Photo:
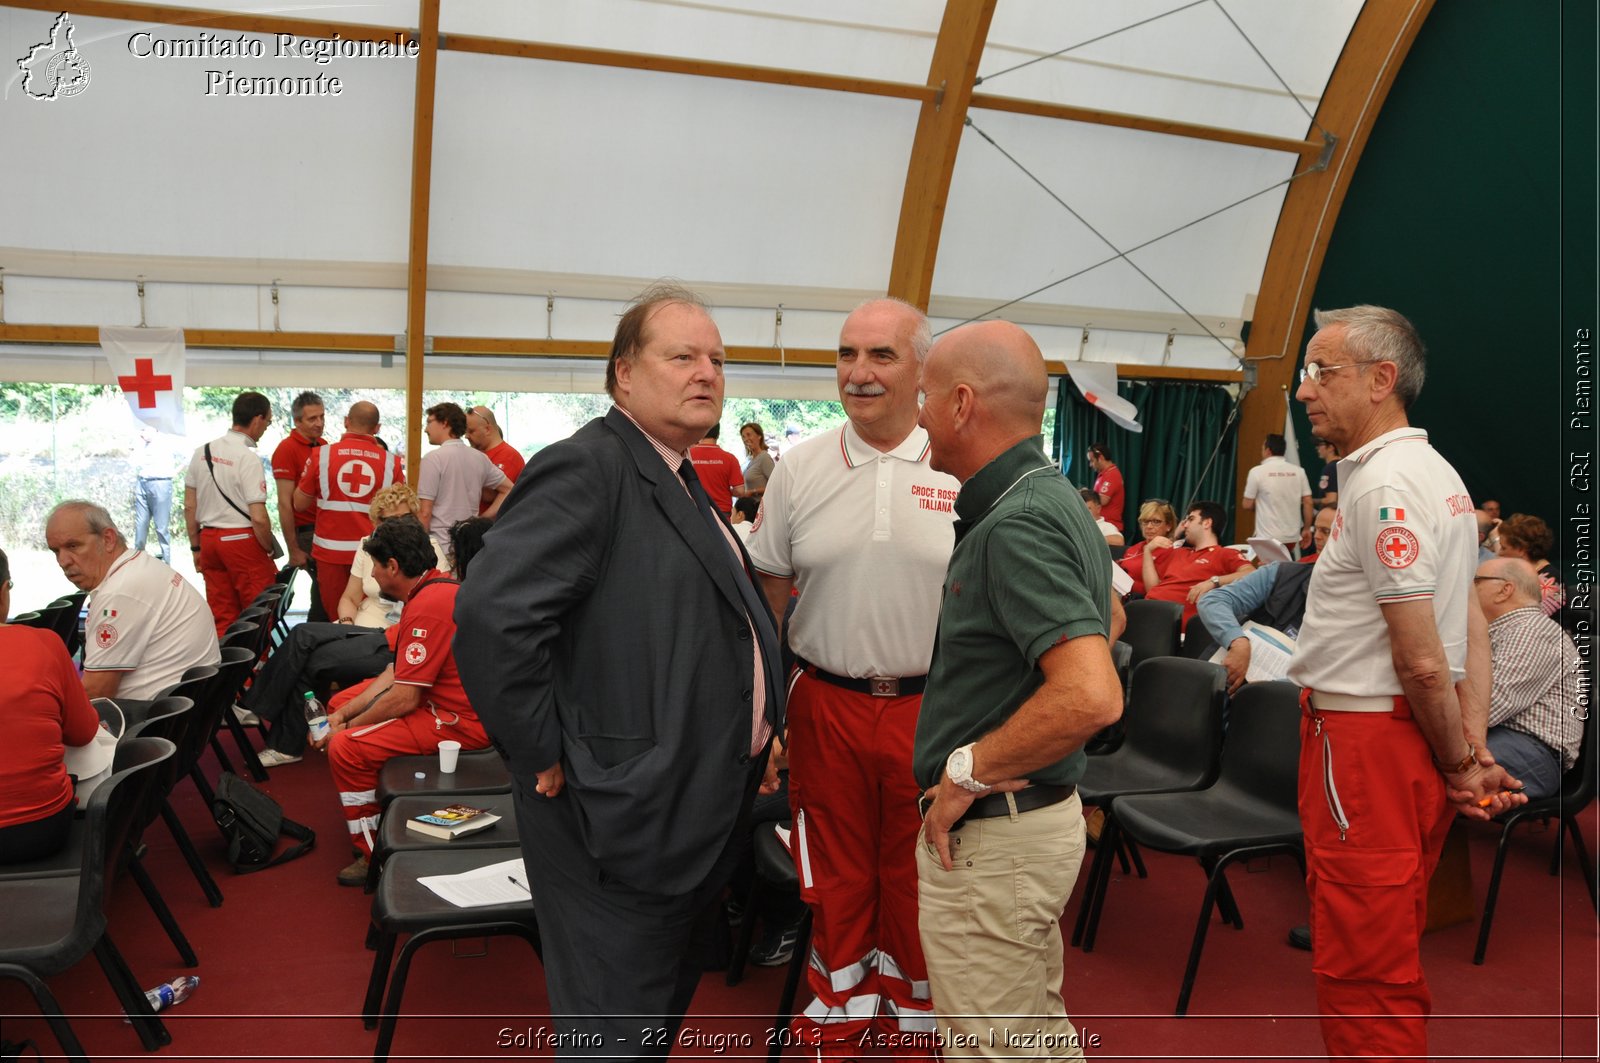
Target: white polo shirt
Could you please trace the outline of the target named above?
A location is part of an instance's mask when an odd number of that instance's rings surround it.
[[[84,671],[125,671],[116,696],[147,701],[179,681],[190,666],[221,663],[214,618],[202,596],[171,568],[142,551],[128,550],[113,563],[105,578],[88,596]]]
[[[866,444],[849,424],[791,447],[775,466],[746,544],[754,564],[762,572],[796,580],[800,596],[790,624],[789,643],[798,655],[828,672],[852,677],[925,675],[929,667],[938,618],[941,588],[954,542],[954,502],[961,485],[952,477],[927,467],[928,434],[919,426],[893,451],[883,453]]]
[[[1301,507],[1302,498],[1311,495],[1309,481],[1303,469],[1280,455],[1272,455],[1248,472],[1243,496],[1256,502],[1256,535],[1286,543],[1299,541],[1303,525]]]
[[[223,499],[223,494],[247,514],[251,504],[266,501],[268,477],[265,466],[250,436],[236,429],[209,443],[216,484],[206,467],[205,447],[195,449],[185,479],[185,487],[196,497],[196,517],[202,528],[249,528],[251,521]]]
[[[1477,528],[1473,504],[1455,470],[1429,444],[1425,430],[1409,427],[1388,432],[1340,460],[1338,474],[1340,488],[1336,518],[1311,580],[1304,619],[1288,679],[1315,690],[1361,696],[1390,696],[1404,693],[1393,666],[1388,631],[1380,605],[1408,601],[1430,601],[1454,682],[1465,677],[1468,608],[1477,562]]]

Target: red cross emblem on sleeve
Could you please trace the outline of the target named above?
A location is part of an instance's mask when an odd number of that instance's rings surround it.
[[[370,492],[377,482],[377,477],[365,462],[351,461],[343,467],[336,478],[339,486],[351,500],[360,499]]]
[[[153,409],[157,404],[156,396],[158,392],[172,390],[173,382],[171,375],[154,373],[154,362],[153,358],[136,358],[134,363],[135,371],[133,375],[118,375],[117,382],[125,392],[136,393],[138,409]]]
[[[1419,543],[1416,537],[1410,530],[1403,527],[1390,527],[1382,530],[1377,537],[1377,554],[1384,565],[1396,569],[1408,567],[1419,557]]]

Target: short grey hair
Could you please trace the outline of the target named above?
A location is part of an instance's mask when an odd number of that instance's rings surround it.
[[[1317,310],[1312,315],[1318,330],[1335,325],[1344,326],[1343,347],[1354,359],[1364,362],[1390,361],[1396,365],[1397,375],[1394,390],[1405,408],[1409,408],[1420,394],[1426,375],[1426,354],[1425,347],[1414,325],[1406,317],[1391,309],[1370,305],[1360,305],[1351,308],[1327,311]]]
[[[295,397],[291,404],[291,415],[293,420],[298,421],[306,408],[312,406],[325,407],[323,400],[317,393],[310,391],[304,391]]]
[[[97,537],[109,529],[115,534],[116,541],[122,545],[126,545],[125,538],[115,524],[108,511],[102,506],[89,500],[79,499],[70,499],[60,503],[51,510],[46,523],[64,512],[76,512],[82,515],[90,534]]]
[[[916,360],[919,365],[923,363],[933,344],[931,327],[925,313],[920,308],[905,300],[892,296],[883,296],[862,301],[852,312],[871,306],[885,303],[894,305],[908,311],[915,321],[910,339]]]
[[[1512,586],[1516,596],[1530,604],[1538,604],[1542,598],[1542,588],[1538,577],[1531,564],[1519,558],[1502,559],[1503,563],[1498,566],[1499,572]]]

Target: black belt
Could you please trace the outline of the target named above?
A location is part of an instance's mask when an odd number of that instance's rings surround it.
[[[926,675],[910,677],[877,677],[857,678],[835,675],[797,657],[797,663],[801,669],[821,680],[837,687],[877,697],[893,697],[917,695],[923,693],[926,685]]]
[[[1072,797],[1076,791],[1076,784],[1063,785],[1035,785],[1010,793],[1014,801],[1016,812],[1020,814],[1060,803]],[[951,830],[959,829],[967,820],[994,818],[1010,815],[1011,809],[1007,793],[992,793],[976,798],[962,816],[952,824]],[[924,797],[919,797],[919,809],[924,818],[932,802]]]

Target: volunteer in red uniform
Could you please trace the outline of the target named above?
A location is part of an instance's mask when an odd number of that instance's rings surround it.
[[[492,410],[485,406],[475,406],[466,412],[466,437],[471,446],[485,455],[493,465],[501,471],[509,482],[514,484],[525,465],[525,461],[518,451],[505,440]],[[486,515],[490,502],[484,500],[480,504],[479,515]]]
[[[356,551],[373,527],[369,512],[371,501],[379,491],[404,478],[401,459],[384,448],[375,438],[380,428],[380,413],[374,403],[355,402],[344,420],[345,432],[337,443],[320,447],[304,471],[293,497],[297,510],[313,506],[318,510],[311,554],[319,566],[321,600],[328,616],[339,616],[339,600],[347,586]]]
[[[1186,545],[1178,547],[1163,535],[1149,539],[1142,558],[1142,575],[1147,599],[1177,602],[1183,606],[1182,623],[1186,626],[1196,613],[1198,599],[1209,590],[1226,585],[1253,572],[1255,568],[1237,551],[1221,545],[1217,536],[1226,524],[1226,513],[1219,504],[1208,500],[1193,503],[1178,530]]]
[[[274,579],[277,571],[273,559],[277,549],[266,504],[267,478],[265,466],[255,447],[273,418],[270,404],[265,396],[252,390],[239,393],[233,404],[233,425],[229,432],[195,451],[185,478],[185,522],[219,637]]]
[[[1102,442],[1091,443],[1088,453],[1088,461],[1095,474],[1093,489],[1101,498],[1101,518],[1114,525],[1119,532],[1124,532],[1124,512],[1125,494],[1122,474],[1110,457],[1107,445]]]
[[[316,566],[310,555],[316,515],[315,499],[304,509],[293,504],[294,491],[316,449],[323,445],[325,410],[321,396],[307,390],[296,396],[291,405],[293,428],[274,450],[271,461],[272,474],[276,483],[279,526],[285,540],[289,564],[304,569],[311,578],[312,590],[307,619],[313,622],[327,622],[333,617],[323,607]]]
[[[329,713],[330,736],[315,746],[326,750],[358,859],[337,876],[342,885],[361,885],[365,880],[372,839],[380,814],[374,789],[383,764],[391,757],[435,753],[441,740],[456,740],[467,750],[486,747],[489,741],[461,685],[452,646],[457,582],[434,567],[436,553],[426,530],[416,518],[405,516],[378,524],[362,548],[373,557],[373,575],[386,595],[407,603],[397,625],[396,662],[370,686],[377,694]]]
[[[690,458],[695,467],[695,471],[713,506],[725,518],[730,517],[734,496],[744,497],[746,493],[743,470],[737,458],[718,444],[720,424],[712,424],[698,444],[690,448]]]
[[[789,759],[794,851],[804,899],[815,913],[808,976],[816,999],[797,1020],[808,1046],[820,1038],[828,1057],[855,1058],[877,1045],[885,1055],[927,1056],[935,1024],[918,928],[916,849],[918,788],[911,766],[912,745],[937,624],[940,588],[954,542],[955,478],[929,469],[927,433],[917,425],[917,370],[931,343],[922,313],[898,300],[874,300],[850,314],[840,336],[837,377],[847,425],[794,446],[775,467],[747,544],[775,616],[782,616],[793,587],[800,592],[788,629],[789,643],[802,664],[790,690]]]
[[[1474,508],[1455,470],[1429,445],[1426,432],[1408,425],[1407,410],[1421,389],[1425,370],[1423,345],[1410,322],[1390,309],[1366,306],[1315,314],[1318,331],[1307,346],[1305,373],[1295,397],[1304,403],[1314,434],[1340,448],[1338,512],[1311,579],[1306,612],[1289,678],[1305,689],[1298,807],[1304,830],[1317,996],[1325,1043],[1331,1057],[1427,1059],[1426,1019],[1432,1002],[1419,957],[1428,883],[1454,813],[1484,820],[1526,800],[1485,747],[1490,682],[1487,626],[1473,590],[1477,548]]]

